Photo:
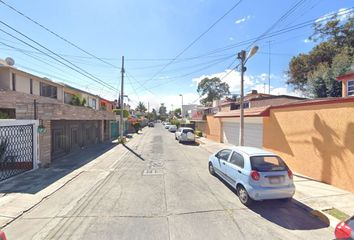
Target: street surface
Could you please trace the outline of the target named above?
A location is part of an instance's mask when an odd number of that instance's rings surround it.
[[[138,239],[215,239],[333,239],[333,230],[292,202],[270,201],[261,202],[251,208],[242,206],[233,190],[219,179],[210,175],[207,166],[209,153],[197,145],[178,144],[174,139],[174,135],[163,128],[161,124],[156,124],[155,128],[145,128],[142,134],[132,139],[124,148],[121,144],[104,154],[104,159],[82,173],[46,199],[9,225],[4,230],[9,240],[34,239],[125,239],[129,240]]]

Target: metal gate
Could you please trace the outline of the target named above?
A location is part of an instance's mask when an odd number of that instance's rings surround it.
[[[33,169],[33,153],[34,149],[33,138],[33,125],[18,125],[14,126],[0,126],[0,181],[8,178],[23,172]]]

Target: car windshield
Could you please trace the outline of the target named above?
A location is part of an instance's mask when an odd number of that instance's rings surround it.
[[[252,170],[255,170],[261,172],[279,171],[283,171],[288,169],[287,165],[285,163],[280,157],[276,156],[253,156],[250,158]]]

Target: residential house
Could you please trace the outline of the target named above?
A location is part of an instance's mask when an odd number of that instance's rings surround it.
[[[351,72],[337,77],[337,80],[342,82],[342,97],[353,96],[354,94],[354,72]]]
[[[105,111],[99,110],[99,97],[89,93],[64,84],[54,82],[46,78],[42,78],[1,62],[0,65],[0,111],[9,113],[10,117],[18,119],[38,119],[41,127],[44,131],[39,134],[39,158],[41,165],[47,165],[54,159],[70,152],[88,145],[108,140],[110,135],[110,121],[115,119],[115,115],[110,111]],[[86,100],[86,106],[73,106],[70,99],[74,95],[79,95]]]
[[[296,101],[305,99],[305,98],[293,96],[285,95],[275,95],[260,93],[257,92],[257,90],[252,90],[251,92],[244,97],[244,109],[258,107],[270,106],[270,105],[274,106],[288,103]],[[240,106],[239,99],[234,100],[230,99],[227,99],[220,104],[222,113],[223,112],[230,111],[240,109]]]

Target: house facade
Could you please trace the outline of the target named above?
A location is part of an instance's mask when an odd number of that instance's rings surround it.
[[[39,135],[39,161],[41,165],[47,165],[57,158],[77,149],[110,139],[110,122],[115,120],[115,115],[110,111],[100,110],[100,97],[67,85],[54,82],[46,78],[39,77],[5,64],[0,65],[0,66],[0,112],[6,113],[10,118],[17,119],[32,119],[39,120],[39,124],[43,130]],[[74,94],[87,101],[83,106],[73,105],[71,100]]]

